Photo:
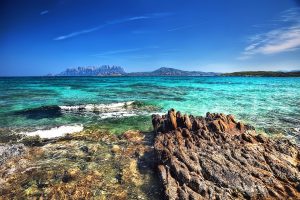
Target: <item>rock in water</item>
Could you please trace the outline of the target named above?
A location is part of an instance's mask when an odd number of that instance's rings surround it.
[[[13,157],[19,156],[23,154],[25,152],[26,148],[23,144],[0,144],[0,166],[7,160]]]
[[[164,119],[157,115],[152,116],[153,125],[157,132],[154,146],[159,161],[158,168],[159,174],[164,186],[164,192],[167,199],[300,199],[299,148],[288,140],[283,138],[276,139],[256,134],[255,130],[251,127],[235,121],[233,115],[215,114],[207,113],[206,117],[184,117],[184,123],[179,123],[176,129],[169,123],[168,118]],[[177,122],[182,122],[180,112],[176,117]]]

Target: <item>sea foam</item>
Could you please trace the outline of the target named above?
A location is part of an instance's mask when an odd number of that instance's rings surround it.
[[[35,131],[31,132],[23,132],[19,133],[28,136],[38,136],[42,138],[52,138],[59,137],[63,136],[68,133],[74,133],[79,132],[83,130],[83,125],[66,125],[62,126],[56,127],[50,129],[40,130]]]
[[[63,106],[59,106],[62,112],[79,112],[94,113],[98,115],[101,119],[111,118],[128,117],[133,116],[144,115],[149,114],[149,112],[145,110],[140,110],[133,105],[135,101],[127,101],[129,102],[124,102],[105,104],[89,104],[83,105]]]
[[[61,110],[66,111],[82,111],[82,110],[90,112],[95,112],[93,111],[102,112],[118,112],[127,110],[127,106],[131,106],[134,102],[135,101],[128,101],[130,102],[125,102],[106,104],[89,104],[83,105],[65,106],[59,106]]]

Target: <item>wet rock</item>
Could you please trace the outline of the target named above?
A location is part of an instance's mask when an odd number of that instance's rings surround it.
[[[89,151],[88,147],[87,146],[83,146],[79,148],[81,149],[80,150],[84,152],[84,153],[88,153]]]
[[[253,127],[235,121],[234,117],[230,115],[207,113],[206,118],[189,116],[189,120],[193,126],[188,126],[186,117],[183,124],[179,123],[176,129],[173,127],[161,126],[161,124],[153,124],[159,127],[154,146],[158,161],[158,172],[164,186],[164,192],[167,199],[300,199],[299,186],[300,178],[299,165],[300,167],[299,152],[299,147],[287,140],[282,138],[268,138],[262,135],[257,135]],[[159,116],[154,116],[155,120],[159,122],[162,118]],[[181,115],[177,114],[177,123],[182,119]]]
[[[69,172],[65,170],[63,176],[62,175],[62,180],[65,184],[66,183],[70,181],[72,177],[69,173]]]
[[[122,137],[126,139],[127,141],[135,143],[139,143],[143,141],[144,137],[144,135],[139,131],[128,130],[127,132],[126,130],[126,132],[122,134]]]
[[[7,159],[0,168],[0,199],[146,199],[152,200],[160,199],[161,186],[157,177],[154,171],[155,155],[152,147],[154,134],[135,131],[129,131],[119,136],[103,131],[91,129],[63,137],[52,141],[42,146],[31,146],[25,147],[21,144],[26,150],[17,157],[12,156]],[[117,154],[112,152],[112,146],[116,150]]]
[[[35,136],[28,136],[24,137],[21,141],[24,145],[33,147],[34,146],[42,146],[43,144],[43,142],[41,138],[37,135]]]
[[[6,144],[4,145],[0,144],[0,166],[7,160],[14,157],[22,155],[25,152],[26,148],[23,144],[10,144],[12,145]]]
[[[49,106],[42,106],[37,108],[27,109],[15,112],[16,115],[22,115],[30,119],[35,119],[52,118],[56,118],[61,116],[62,115],[60,106],[55,105],[51,105]]]

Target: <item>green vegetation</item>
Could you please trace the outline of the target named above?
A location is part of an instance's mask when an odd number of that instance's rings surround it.
[[[241,72],[225,73],[220,76],[245,76],[250,77],[254,76],[261,77],[300,77],[300,71],[285,72],[275,71],[243,71]]]

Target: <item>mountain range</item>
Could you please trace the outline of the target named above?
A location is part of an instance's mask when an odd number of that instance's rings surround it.
[[[89,67],[85,67],[69,68],[62,72],[58,74],[56,75],[58,76],[118,76],[125,75],[126,73],[123,68],[119,66],[115,66],[103,65],[104,66],[96,67],[95,66]]]
[[[253,76],[258,77],[256,76],[267,77],[300,77],[300,70],[288,71],[245,71],[229,73],[202,72],[200,71],[189,71],[181,70],[173,68],[162,67],[156,70],[148,72],[134,72],[126,73],[123,67],[118,66],[114,66],[105,65],[98,67],[94,66],[90,67],[85,67],[69,68],[55,76]]]
[[[105,65],[98,67],[92,66],[94,67],[85,67],[69,68],[62,72],[56,75],[59,76],[215,76],[220,74],[218,73],[211,72],[191,71],[187,71],[171,68],[162,67],[156,70],[149,72],[136,72],[126,73],[124,69],[122,67],[118,66],[112,66]]]

